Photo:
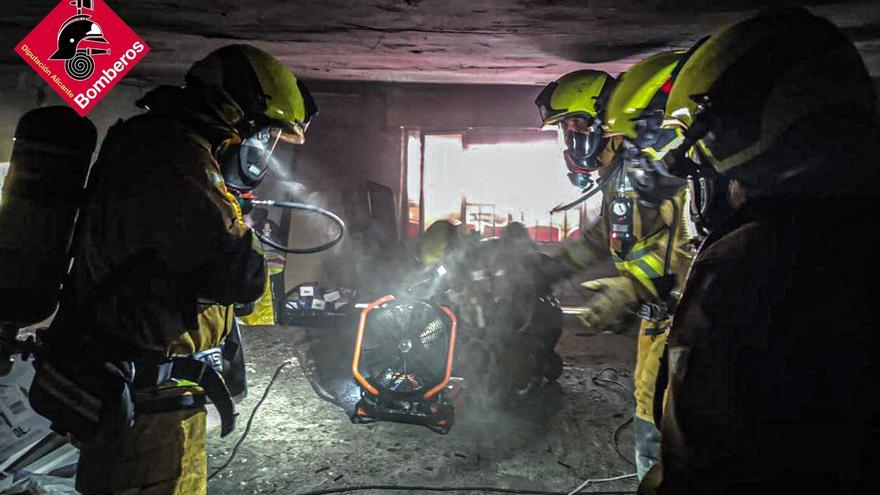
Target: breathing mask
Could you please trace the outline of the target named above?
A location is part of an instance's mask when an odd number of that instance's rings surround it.
[[[268,126],[259,129],[239,144],[230,145],[220,150],[218,157],[223,177],[227,186],[238,191],[249,191],[258,186],[268,172],[273,160],[273,154],[283,134],[281,128]]]
[[[733,213],[734,209],[728,200],[727,194],[730,178],[719,173],[711,163],[709,156],[700,145],[701,140],[711,141],[715,135],[711,130],[721,128],[720,122],[712,108],[710,95],[693,95],[691,99],[698,103],[693,124],[684,131],[679,128],[669,129],[674,135],[670,144],[664,143],[666,149],[675,148],[663,156],[662,160],[671,174],[687,179],[690,197],[690,214],[693,221],[701,232],[706,234],[718,226]],[[673,143],[677,143],[681,143],[676,147]]]
[[[633,187],[638,193],[639,201],[647,206],[657,207],[665,200],[670,198],[685,184],[684,180],[671,174],[662,161],[652,159],[650,154],[643,152],[638,146],[628,146],[624,153],[624,161],[626,165],[626,173]]]
[[[727,198],[729,178],[718,173],[712,166],[707,164],[698,147],[684,146],[667,155],[665,162],[676,176],[686,177],[690,198],[690,214],[691,218],[701,232],[705,235],[726,219],[734,211]]]
[[[733,213],[733,209],[728,200],[727,195],[728,186],[730,179],[715,172],[713,168],[709,167],[710,173],[701,173],[687,178],[689,191],[692,199],[690,215],[697,227],[705,234],[717,227],[728,217]]]
[[[584,189],[592,185],[593,183],[590,172],[585,172],[572,170],[572,167],[569,167],[570,172],[567,175],[572,185],[580,189]]]
[[[634,122],[634,127],[637,135],[633,141],[638,148],[643,149],[656,147],[659,141],[664,141],[660,138],[668,131],[661,128],[664,116],[664,109],[657,109],[653,110],[645,110]]]
[[[606,143],[606,139],[602,137],[601,120],[593,119],[586,130],[577,130],[566,128],[564,123],[560,123],[559,131],[561,144],[565,147],[563,154],[566,165],[569,170],[568,177],[572,184],[580,188],[586,187],[590,182],[589,177],[591,173],[605,165],[598,159],[600,152]]]

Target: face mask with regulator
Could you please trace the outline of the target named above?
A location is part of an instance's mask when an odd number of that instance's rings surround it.
[[[267,126],[258,129],[249,136],[243,139],[238,143],[226,145],[218,153],[218,160],[227,187],[240,192],[249,192],[258,186],[265,177],[272,163],[274,153],[283,133],[280,128]]]
[[[696,95],[691,98],[698,102],[694,124],[683,133],[680,129],[670,130],[677,133],[681,145],[663,157],[663,161],[670,173],[678,177],[686,178],[690,199],[690,215],[701,234],[707,234],[727,218],[733,210],[727,199],[727,190],[730,179],[718,173],[698,143],[701,140],[713,140],[712,129],[719,126],[711,111],[710,99],[708,95]]]
[[[574,130],[564,130],[564,143],[566,148],[563,154],[567,166],[572,173],[569,177],[573,174],[595,171],[602,166],[598,156],[606,140],[602,135],[601,120],[595,117],[590,124],[588,128],[582,131]],[[572,184],[577,185],[573,179]]]
[[[661,105],[660,109],[645,110],[637,118],[632,119],[636,134],[632,139],[624,139],[623,154],[626,165],[626,170],[633,187],[638,194],[638,201],[641,206],[652,208],[659,208],[662,203],[676,194],[686,184],[683,180],[670,174],[660,159],[664,153],[669,152],[665,147],[676,143],[669,143],[669,131],[662,128],[664,112]]]
[[[560,127],[559,131],[566,148],[563,153],[564,159],[568,172],[567,176],[572,185],[581,190],[581,195],[568,202],[562,203],[551,209],[551,214],[568,210],[586,201],[604,189],[614,178],[621,165],[619,161],[611,166],[611,170],[596,181],[592,177],[606,164],[600,159],[604,150],[608,145],[608,139],[602,136],[601,120],[595,118],[590,125],[587,133],[571,130],[566,130]],[[612,148],[611,153],[615,152]]]

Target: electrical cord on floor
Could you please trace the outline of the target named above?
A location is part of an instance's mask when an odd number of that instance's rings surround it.
[[[618,441],[618,435],[625,427],[634,421],[634,415],[632,415],[614,429],[611,435],[611,443],[618,456],[630,465],[634,467],[636,466],[635,462],[624,455],[620,448]],[[618,381],[606,378],[601,378],[602,374],[607,371],[613,371],[617,372],[617,370],[613,368],[605,368],[592,378],[593,382],[598,385],[602,383],[608,383],[618,386],[624,393],[624,399],[626,400],[630,393],[629,389],[624,385]]]
[[[612,495],[631,495],[637,493],[633,491],[582,491],[591,484],[617,481],[637,477],[636,473],[602,479],[588,479],[573,491],[565,492],[484,487],[438,487],[416,486],[374,485],[364,485],[318,490],[300,493],[296,495],[326,495],[359,491],[375,490],[416,492],[420,491],[427,492],[467,492],[490,493],[543,495],[568,495],[581,494],[586,495],[590,494],[597,495],[601,494]],[[629,388],[616,380],[600,377],[607,371],[618,371],[613,368],[604,368],[592,379],[595,384],[609,383],[618,386],[622,392],[625,402],[631,395]],[[634,416],[630,416],[627,420],[617,427],[612,433],[611,442],[617,454],[625,461],[634,467],[635,463],[628,458],[621,452],[617,440],[620,431],[634,420]]]
[[[590,484],[616,481],[635,477],[636,473],[611,478],[599,479],[588,479],[572,492],[563,492],[506,488],[486,487],[456,487],[445,486],[439,487],[395,485],[360,485],[345,487],[323,489],[300,493],[296,495],[327,495],[351,492],[373,490],[414,492],[420,491],[435,492],[467,492],[536,495],[573,495],[578,494],[591,495],[635,495],[635,491],[628,490],[610,491],[597,491],[583,492],[582,490]],[[245,430],[236,442],[230,455],[224,463],[208,476],[209,481],[215,477],[229,466],[236,456],[239,449],[246,439],[251,429],[257,413],[268,396],[270,391],[283,369],[295,361],[291,359],[280,364],[274,372],[261,397],[252,410],[248,419]]]
[[[591,484],[596,483],[609,482],[616,481],[638,477],[636,473],[632,473],[630,474],[610,478],[598,479],[589,479],[585,481],[575,489],[566,495],[576,495],[580,493],[599,493],[597,492],[582,492],[582,490]],[[631,493],[636,493],[634,492],[628,492]]]
[[[609,383],[615,385],[619,387],[624,391],[625,395],[625,400],[630,391],[626,386],[619,382],[615,380],[603,378],[595,377],[592,378],[593,382],[598,384],[600,382]]]
[[[613,384],[619,387],[624,393],[624,401],[631,397],[631,393],[628,387],[623,384],[619,381],[608,378],[603,378],[602,376],[605,372],[609,371],[613,371],[616,376],[620,372],[616,369],[611,367],[606,367],[599,371],[592,379],[593,383],[598,385],[600,381],[603,382]]]
[[[486,487],[438,487],[391,485],[358,485],[349,487],[331,488],[300,493],[296,495],[325,495],[372,490],[418,492],[467,492],[535,495],[570,495],[574,493],[580,493],[584,495],[634,495],[636,491],[597,491],[583,492],[579,491],[569,492],[564,492],[518,489],[513,489]],[[637,475],[633,474],[621,477],[605,479],[587,480],[587,482],[596,483],[629,478]]]
[[[225,462],[208,476],[208,480],[210,481],[229,466],[236,456],[239,449],[247,437],[252,427],[255,417],[261,406],[268,396],[271,389],[283,369],[295,361],[289,358],[278,366],[266,387],[261,397],[252,410],[248,419],[245,430],[235,444],[231,453]]]
[[[628,419],[623,422],[614,430],[612,434],[611,441],[613,447],[618,456],[633,467],[637,467],[636,466],[635,462],[626,457],[620,449],[618,441],[618,436],[621,431],[628,425],[634,421],[634,415],[630,415]]]

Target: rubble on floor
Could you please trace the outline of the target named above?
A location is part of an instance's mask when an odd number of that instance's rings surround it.
[[[208,485],[210,494],[297,494],[312,490],[367,484],[438,486],[484,486],[569,491],[588,478],[603,478],[632,473],[633,436],[629,428],[619,428],[633,414],[631,364],[617,358],[635,355],[635,338],[618,336],[577,337],[572,329],[566,331],[562,353],[567,365],[558,383],[547,385],[517,409],[488,412],[466,407],[457,415],[456,424],[448,435],[439,435],[422,427],[392,423],[352,424],[342,409],[317,397],[297,362],[283,370],[254,421],[253,428],[233,462]],[[238,407],[242,415],[237,431],[223,440],[216,429],[208,433],[209,473],[225,462],[241,432],[252,409],[280,362],[297,356],[306,340],[303,329],[254,327],[243,329],[249,369],[249,395]],[[602,490],[634,490],[636,481],[629,479],[600,485]],[[598,356],[571,347],[595,347],[614,350]],[[618,432],[618,452],[611,438]]]

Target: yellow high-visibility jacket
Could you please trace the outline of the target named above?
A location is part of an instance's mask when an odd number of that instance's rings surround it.
[[[579,268],[583,269],[610,256],[621,276],[631,280],[640,303],[659,303],[665,296],[655,283],[667,273],[677,276],[672,291],[680,293],[693,257],[693,237],[689,232],[685,221],[687,189],[682,187],[673,197],[664,201],[659,208],[648,208],[639,204],[637,191],[627,192],[634,204],[634,234],[638,242],[625,254],[616,252],[609,235],[610,225],[605,213],[609,210],[611,198],[609,193],[603,201],[603,218],[579,240],[567,242],[563,251],[566,261]],[[637,365],[634,377],[637,408],[636,417],[653,423],[654,390],[661,355],[665,346],[669,317],[658,321],[642,320],[639,328]]]

